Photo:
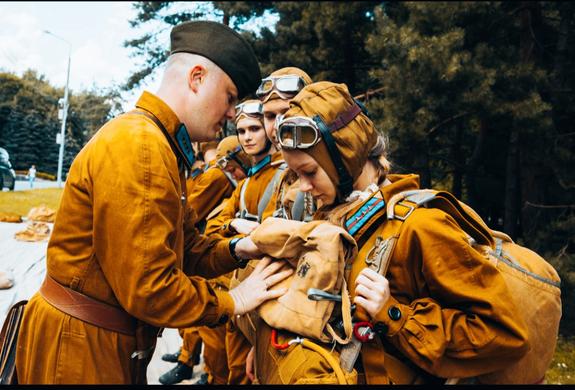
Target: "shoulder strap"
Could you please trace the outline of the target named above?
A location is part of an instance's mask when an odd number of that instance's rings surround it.
[[[298,191],[295,198],[291,211],[292,219],[298,221],[302,221],[303,213],[304,213],[305,199],[305,193],[301,191]]]
[[[419,190],[405,191],[395,195],[391,198],[387,207],[387,213],[388,219],[398,219],[405,220],[417,208],[422,206],[427,207],[431,207],[440,209],[454,218],[460,227],[480,245],[487,245],[495,249],[495,241],[489,228],[478,214],[470,207],[456,198],[448,192],[427,189]]]
[[[179,147],[177,142],[174,140],[160,120],[151,113],[146,111],[131,110],[129,114],[141,115],[146,117],[153,121],[160,129],[164,134],[168,141],[172,150],[176,156],[178,163],[179,172],[181,188],[182,192],[181,201],[184,208],[187,201],[186,170],[190,170],[193,163],[182,151]]]
[[[243,183],[240,191],[240,195],[239,214],[241,215],[246,212],[247,212],[247,209],[245,199],[245,193],[249,182],[251,177],[247,177],[245,181]]]
[[[282,163],[278,168],[272,179],[268,184],[258,204],[258,222],[261,222],[262,216],[265,209],[269,202],[274,191],[275,186],[282,174],[285,170],[288,164]]]

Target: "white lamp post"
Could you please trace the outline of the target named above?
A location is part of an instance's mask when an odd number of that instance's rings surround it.
[[[67,74],[63,107],[62,123],[61,127],[59,155],[58,164],[57,179],[57,183],[58,187],[62,187],[62,179],[63,159],[64,155],[65,135],[66,123],[68,108],[68,90],[70,70],[71,54],[71,44],[66,40],[56,35],[49,31],[45,30],[44,29],[44,33],[51,35],[54,37],[63,41],[69,45]]]

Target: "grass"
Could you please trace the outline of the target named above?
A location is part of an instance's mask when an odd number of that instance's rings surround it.
[[[26,216],[31,208],[39,206],[43,204],[52,209],[57,211],[58,209],[63,189],[61,188],[47,188],[43,189],[37,189],[22,191],[0,191],[0,212],[17,214],[21,216]]]
[[[546,384],[575,384],[575,337],[561,337],[560,335],[553,360],[546,374]]]
[[[48,188],[23,191],[12,191],[8,192],[0,191],[0,212],[9,213],[14,213],[22,216],[26,216],[31,208],[39,206],[43,204],[52,209],[58,210],[59,205],[63,189],[59,188]],[[546,374],[546,384],[575,384],[575,336],[567,337],[559,336],[554,357],[549,369]]]

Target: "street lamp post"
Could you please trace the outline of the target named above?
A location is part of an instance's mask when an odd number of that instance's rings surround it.
[[[60,143],[58,163],[57,179],[57,183],[58,187],[62,187],[62,180],[63,160],[64,154],[65,136],[66,124],[68,108],[68,91],[70,70],[71,56],[71,45],[68,41],[61,37],[56,35],[49,31],[45,30],[44,29],[44,33],[51,35],[54,37],[63,41],[69,45],[67,74],[65,90],[62,121],[60,139]]]

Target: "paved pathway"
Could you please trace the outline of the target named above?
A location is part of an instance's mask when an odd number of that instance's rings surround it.
[[[0,222],[0,269],[10,271],[14,277],[14,285],[11,289],[0,290],[0,323],[3,323],[9,307],[17,301],[28,299],[38,290],[45,276],[46,270],[46,257],[47,241],[41,242],[22,242],[14,239],[14,233],[26,229],[26,223],[10,223]],[[153,384],[159,384],[158,379],[161,374],[174,367],[174,363],[163,362],[160,357],[165,353],[174,353],[181,345],[181,339],[176,329],[165,329],[162,337],[158,339],[157,347],[151,362],[148,367],[148,383]],[[203,360],[198,367],[194,367],[194,377],[190,380],[181,382],[181,384],[189,384],[198,381],[203,370]],[[51,229],[53,224],[49,224]]]

